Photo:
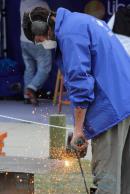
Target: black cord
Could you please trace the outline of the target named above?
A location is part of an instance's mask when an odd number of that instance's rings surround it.
[[[76,150],[75,151],[78,161],[81,173],[83,178],[86,191],[87,194],[89,194],[89,192],[86,181],[83,169],[81,164],[80,157],[79,158],[78,154]]]

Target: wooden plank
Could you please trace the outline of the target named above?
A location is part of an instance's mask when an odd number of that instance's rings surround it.
[[[0,142],[0,154],[1,156],[2,152],[4,146],[4,143],[2,142]]]
[[[0,141],[3,141],[7,136],[7,132],[0,132]]]
[[[1,156],[5,156],[6,155],[4,151],[3,153],[1,150],[0,155]]]
[[[4,155],[2,151],[4,146],[4,140],[7,136],[7,132],[0,132],[0,157],[2,155],[3,156]]]
[[[2,142],[0,142],[0,148],[3,148],[4,147],[4,143]]]

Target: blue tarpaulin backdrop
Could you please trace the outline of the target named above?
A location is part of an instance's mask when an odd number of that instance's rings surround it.
[[[20,43],[20,15],[19,11],[20,5],[20,0],[6,0],[7,21],[7,47],[8,57],[12,59],[17,62],[19,74],[23,74],[24,66],[24,65],[21,54]],[[83,11],[86,4],[92,0],[50,0],[46,1],[48,2],[51,8],[51,9],[55,10],[59,7],[64,7],[69,9],[72,11],[76,11],[83,12]],[[130,0],[106,0],[102,0],[100,1],[104,4],[106,13],[105,14],[104,20],[106,20],[107,21],[111,16],[113,12],[117,10],[120,6],[124,6],[130,4]],[[56,75],[57,68],[58,67],[54,66],[53,67],[51,74],[44,87],[42,87],[46,90],[54,91],[54,86]],[[51,76],[51,80],[50,78]]]

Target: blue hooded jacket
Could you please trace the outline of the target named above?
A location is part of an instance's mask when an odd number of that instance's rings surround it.
[[[87,108],[87,111],[84,123],[85,134],[88,139],[92,138],[101,133],[107,130],[113,126],[117,124],[130,115],[130,59],[123,47],[108,27],[106,23],[93,17],[86,14],[71,12],[63,8],[59,8],[57,12],[56,18],[55,29],[55,33],[62,55],[62,63],[60,64],[60,68],[64,76],[64,80],[69,96],[70,100],[75,107]]]

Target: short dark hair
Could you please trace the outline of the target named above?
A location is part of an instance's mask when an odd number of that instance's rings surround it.
[[[49,26],[53,29],[54,29],[55,23],[50,17],[48,19],[48,16],[56,16],[56,13],[52,11],[42,7],[38,7],[34,8],[31,12],[25,12],[23,18],[23,25],[22,25],[24,33],[27,38],[28,39],[32,41],[34,41],[34,36],[31,29],[32,22],[31,23],[30,16],[31,16],[32,21],[40,21],[46,22],[48,26]],[[44,35],[47,35],[48,29],[45,33],[44,31]]]

